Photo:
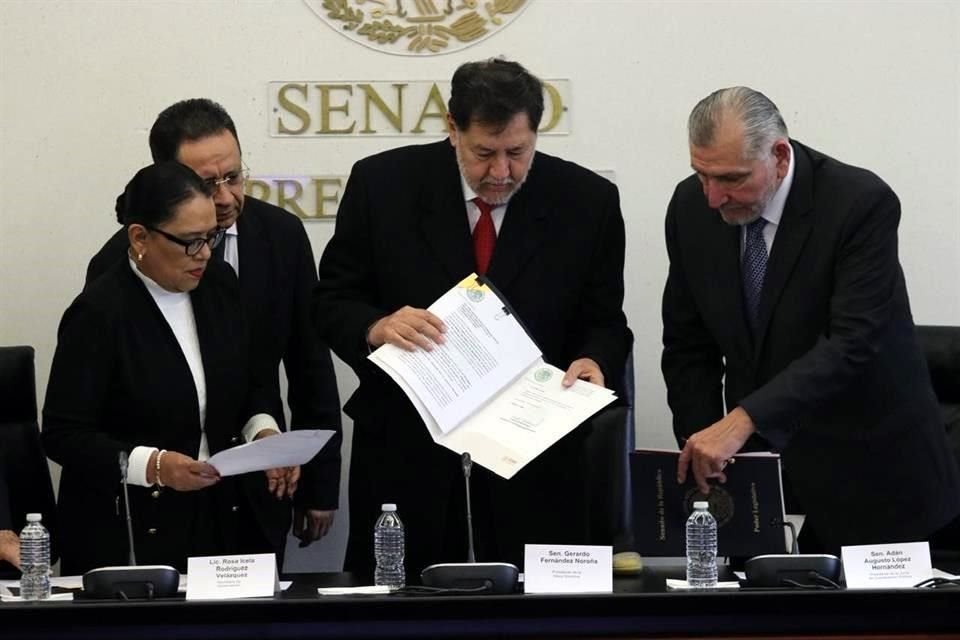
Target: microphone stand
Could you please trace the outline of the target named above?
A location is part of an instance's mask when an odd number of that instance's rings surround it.
[[[518,568],[514,564],[498,562],[476,562],[474,540],[470,486],[470,478],[473,460],[467,451],[460,456],[465,485],[466,518],[467,530],[467,563],[442,563],[430,565],[421,571],[421,580],[424,586],[448,592],[504,594],[511,593],[515,590],[519,574]]]
[[[464,452],[461,457],[465,486],[467,533],[468,548],[467,546],[467,563],[476,563],[475,553],[470,488],[470,477],[472,466],[472,460],[469,452]]]
[[[133,535],[131,514],[129,506],[130,504],[127,485],[128,469],[128,454],[122,450],[119,453],[119,462],[121,474],[121,483],[124,496],[124,501],[129,554],[128,559],[129,566],[137,566]]]
[[[136,561],[130,504],[127,486],[129,461],[126,451],[121,450],[118,455],[129,549],[128,558],[129,566],[109,566],[92,569],[83,575],[83,599],[119,599],[123,600],[144,599],[176,595],[178,589],[180,574],[175,568],[165,565],[137,566]]]

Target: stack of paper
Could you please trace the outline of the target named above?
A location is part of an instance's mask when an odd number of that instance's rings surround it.
[[[475,462],[508,479],[558,440],[615,399],[613,391],[578,379],[569,389],[562,386],[564,371],[544,362],[540,351],[504,302],[490,287],[471,274],[428,308],[446,324],[445,342],[429,351],[419,349],[411,353],[387,343],[370,355],[370,359],[388,374],[405,392],[422,418],[435,442],[460,454],[468,451]]]

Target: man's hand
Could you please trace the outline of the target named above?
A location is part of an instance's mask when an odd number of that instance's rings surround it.
[[[370,327],[367,337],[368,344],[375,349],[387,342],[407,351],[414,351],[419,347],[427,351],[431,351],[435,344],[443,344],[445,339],[442,334],[447,330],[444,323],[432,313],[426,310],[405,306],[392,314],[380,319]]]
[[[300,476],[300,466],[295,466],[291,467],[284,467],[265,470],[268,486],[268,491],[272,494],[279,500],[288,497],[292,498],[296,490]]]
[[[291,467],[285,467],[268,469],[264,472],[267,478],[268,491],[280,501],[285,497],[293,497],[297,487],[301,473],[300,466],[293,466]],[[279,432],[272,429],[263,429],[256,434],[253,439],[255,441],[267,437],[279,435]]]
[[[712,425],[694,434],[687,440],[678,460],[677,481],[682,484],[687,478],[688,468],[692,471],[699,490],[704,494],[709,494],[710,488],[707,479],[716,478],[722,483],[727,482],[724,470],[732,456],[738,452],[747,440],[756,430],[751,418],[742,408],[737,407],[723,418]]]
[[[216,468],[207,463],[198,461],[190,457],[175,451],[167,451],[162,455],[159,471],[159,480],[164,485],[178,491],[191,491],[203,489],[213,485],[220,481],[220,475]],[[151,454],[147,466],[147,481],[151,484],[158,484],[156,459],[160,452],[156,451]]]
[[[19,538],[16,533],[10,530],[0,530],[0,561],[5,561],[20,569],[20,545]]]
[[[324,537],[332,527],[335,519],[336,510],[327,510],[307,509],[300,507],[294,508],[293,533],[300,541],[300,548],[304,547]]]
[[[604,386],[604,377],[598,364],[593,360],[589,358],[581,358],[572,362],[565,373],[562,383],[562,387],[570,387],[579,378],[600,386]]]

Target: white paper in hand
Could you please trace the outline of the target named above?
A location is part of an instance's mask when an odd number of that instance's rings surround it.
[[[209,458],[207,462],[216,468],[222,476],[228,476],[269,469],[301,465],[311,460],[335,433],[331,430],[296,430],[268,437],[222,451]]]

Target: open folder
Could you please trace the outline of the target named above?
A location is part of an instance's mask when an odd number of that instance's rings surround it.
[[[472,274],[450,290],[428,308],[446,324],[445,342],[429,352],[421,349],[411,353],[386,343],[368,357],[395,381],[407,395],[423,420],[435,442],[460,454],[468,451],[475,462],[508,479],[558,440],[615,399],[614,392],[579,379],[569,388],[561,387],[564,371],[544,362],[540,351],[506,303],[489,284]]]

